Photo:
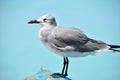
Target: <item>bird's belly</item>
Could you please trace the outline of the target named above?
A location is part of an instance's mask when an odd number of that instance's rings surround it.
[[[92,55],[94,54],[90,52],[86,52],[82,53],[84,52],[72,51],[63,51],[57,50],[57,49],[52,47],[49,43],[41,40],[44,45],[51,51],[61,56],[66,57],[84,57],[92,54]]]

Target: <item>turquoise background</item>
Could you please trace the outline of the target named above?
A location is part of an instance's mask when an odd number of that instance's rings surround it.
[[[40,42],[38,37],[38,33],[40,26],[36,24],[35,25],[31,25],[27,24],[27,22],[34,19],[38,19],[41,16],[48,13],[56,17],[56,18],[58,25],[69,27],[75,27],[80,29],[84,31],[89,37],[104,41],[111,44],[120,44],[120,0],[66,0],[1,0],[0,3],[0,80],[24,80],[24,78],[34,74],[38,72],[40,68],[44,68],[53,72],[61,72],[62,68],[62,61],[63,63],[62,57],[58,56],[59,55],[54,54],[44,47],[42,43]],[[103,53],[103,56],[91,56],[80,58],[70,58],[69,73],[69,78],[73,79],[74,80],[120,80],[120,53]]]

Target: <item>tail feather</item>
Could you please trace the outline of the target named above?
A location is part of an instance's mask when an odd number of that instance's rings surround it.
[[[112,48],[120,48],[120,45],[108,45]]]
[[[120,52],[120,50],[113,49],[109,49],[116,52]]]
[[[116,48],[120,48],[120,45],[108,45],[112,48],[109,50],[112,50],[116,52],[120,52],[120,50],[113,49]]]

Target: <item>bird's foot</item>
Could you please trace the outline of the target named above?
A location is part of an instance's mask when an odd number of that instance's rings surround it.
[[[68,75],[66,74],[61,74],[61,77],[66,77]]]
[[[68,75],[66,74],[55,73],[51,75],[51,76],[55,78],[66,77]]]
[[[60,78],[61,76],[61,74],[59,73],[53,73],[51,76],[55,78]]]

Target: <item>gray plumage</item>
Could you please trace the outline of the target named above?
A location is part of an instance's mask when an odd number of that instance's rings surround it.
[[[30,23],[34,23],[32,22],[38,23],[42,26],[39,32],[39,35],[40,39],[46,47],[58,54],[65,57],[70,57],[77,54],[77,55],[82,54],[85,52],[111,52],[116,51],[111,47],[113,46],[108,45],[108,44],[101,41],[92,39],[87,37],[80,29],[74,28],[68,28],[57,26],[56,21],[54,17],[50,15],[45,15],[40,18],[40,19],[29,22]],[[72,56],[71,55],[70,52],[72,52],[72,55]],[[74,53],[73,52],[77,52],[76,54]]]
[[[101,49],[108,47],[109,46],[105,43],[101,41],[94,40],[87,37],[83,32],[78,29],[74,28],[66,28],[60,27],[56,27],[53,29],[53,33],[51,34],[49,34],[49,36],[47,38],[49,42],[50,43],[54,44],[57,48],[57,49],[63,48],[69,46],[73,47],[75,51],[84,52],[93,51]],[[69,49],[68,50],[69,52]],[[62,51],[62,49],[61,50]]]

